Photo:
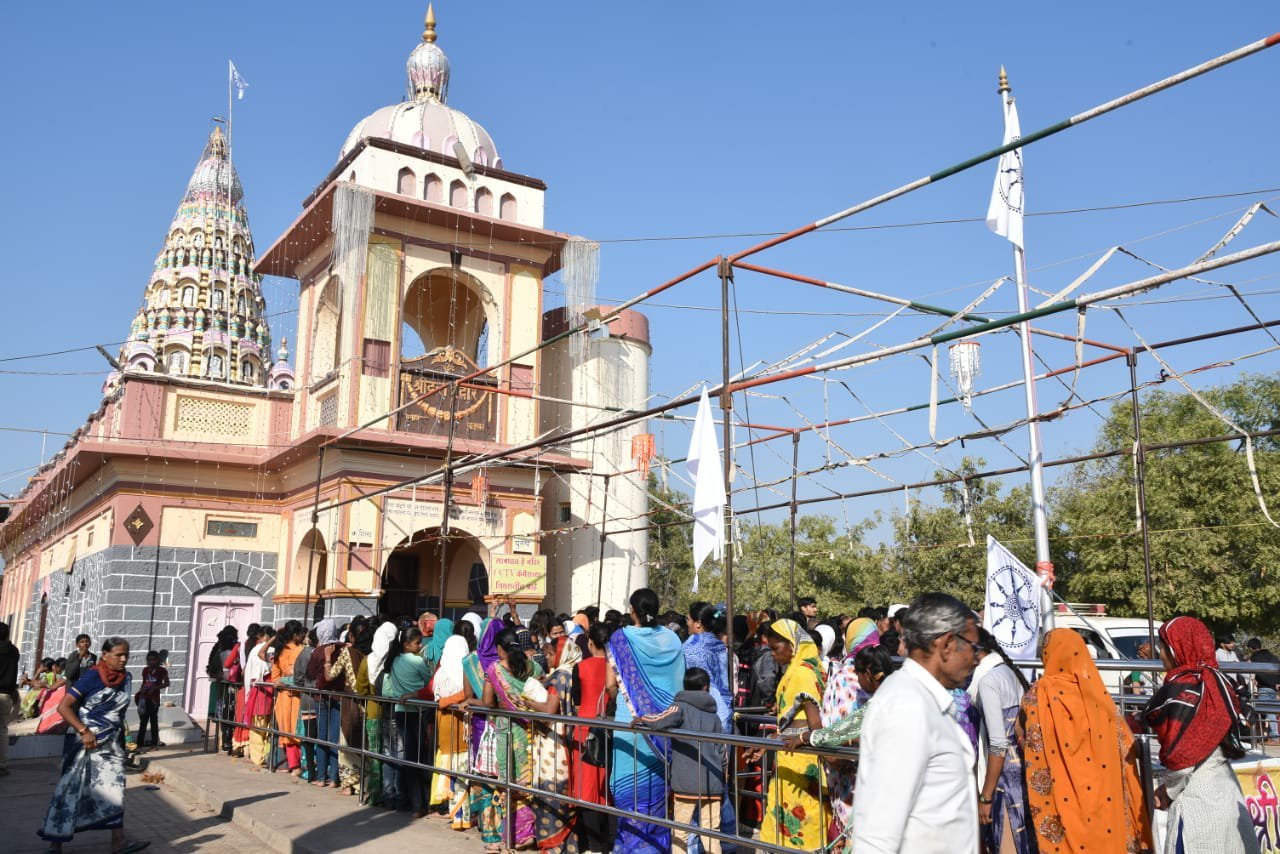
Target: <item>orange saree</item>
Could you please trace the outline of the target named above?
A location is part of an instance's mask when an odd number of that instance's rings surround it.
[[[1080,635],[1068,628],[1048,632],[1043,648],[1044,674],[1024,696],[1022,708],[1025,719],[1024,758],[1031,823],[1041,854],[1060,852],[1140,852],[1152,850],[1151,831],[1143,805],[1143,791],[1131,734],[1119,714]]]

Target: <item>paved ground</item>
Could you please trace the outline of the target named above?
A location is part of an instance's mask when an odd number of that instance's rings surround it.
[[[412,819],[409,814],[359,805],[357,799],[297,781],[286,773],[259,772],[243,760],[233,760],[223,755],[181,750],[152,753],[150,769],[166,773],[165,787],[185,800],[205,807],[208,811],[226,816],[257,839],[259,848],[298,854],[345,852],[444,850],[458,854],[484,851],[477,831],[453,832],[442,819]]]
[[[127,776],[126,805],[126,829],[129,837],[151,841],[150,851],[165,854],[196,851],[211,854],[242,854],[262,847],[258,840],[209,808],[175,792],[165,783],[154,785],[142,782],[140,775]],[[59,759],[35,759],[10,762],[10,776],[0,779],[4,807],[0,811],[0,849],[10,854],[36,854],[47,850],[47,845],[34,833],[43,820],[57,778]],[[84,833],[63,848],[68,854],[110,851],[110,835],[106,830]]]

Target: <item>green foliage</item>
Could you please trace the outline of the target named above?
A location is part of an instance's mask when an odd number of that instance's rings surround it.
[[[1280,531],[1268,524],[1260,511],[1251,485],[1242,442],[1218,442],[1147,453],[1146,490],[1155,613],[1158,619],[1182,611],[1195,612],[1222,626],[1246,626],[1258,632],[1280,629],[1280,587],[1275,576],[1280,570]],[[1137,523],[1132,458],[1118,457],[1081,466],[1056,496],[1055,518],[1073,535],[1069,543],[1073,571],[1063,580],[1072,598],[1110,603],[1116,613],[1145,615],[1144,568]],[[1149,393],[1142,405],[1143,440],[1148,445],[1222,435],[1233,431],[1187,394]],[[1247,376],[1233,384],[1206,392],[1204,396],[1249,432],[1275,428],[1280,420],[1280,381],[1269,377]],[[1280,511],[1280,455],[1275,437],[1257,440],[1255,450],[1263,492],[1275,512]],[[1116,404],[1100,432],[1098,450],[1132,443],[1131,412],[1128,402]]]
[[[1241,442],[1220,442],[1147,453],[1147,494],[1156,618],[1193,611],[1217,625],[1243,628],[1258,634],[1280,632],[1280,532],[1262,517],[1250,481]],[[795,595],[815,595],[826,613],[851,612],[864,605],[907,601],[924,591],[946,591],[977,607],[982,603],[986,536],[994,535],[1030,567],[1035,563],[1029,488],[1020,477],[1007,488],[978,478],[940,488],[938,503],[921,500],[887,518],[891,541],[878,547],[866,544],[881,519],[871,517],[845,531],[828,516],[806,515],[797,520]],[[1145,616],[1144,569],[1135,516],[1136,500],[1132,457],[1124,455],[1080,465],[1049,494],[1050,545],[1061,595],[1072,600],[1106,603],[1115,615]],[[758,524],[741,518],[735,569],[735,609],[791,607],[788,522]],[[1146,445],[1223,435],[1233,431],[1187,394],[1148,392],[1141,408]],[[691,530],[687,523],[654,528],[650,536],[650,581],[666,606],[682,608],[692,599]],[[1280,428],[1280,379],[1248,375],[1230,385],[1204,392],[1206,397],[1249,432]],[[1265,437],[1254,443],[1263,491],[1280,519],[1280,437]],[[1132,414],[1127,401],[1117,402],[1096,437],[1096,451],[1132,446]],[[725,592],[720,564],[710,561],[702,567],[700,599],[722,600]],[[665,502],[687,509],[689,498],[677,492],[663,492],[653,477],[649,487]],[[660,507],[652,519],[657,523],[680,521],[688,517]],[[981,459],[964,459],[957,471],[971,475],[985,466]]]

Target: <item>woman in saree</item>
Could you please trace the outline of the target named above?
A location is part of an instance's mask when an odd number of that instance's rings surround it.
[[[437,750],[434,764],[439,768],[466,773],[469,769],[467,723],[463,713],[467,710],[464,663],[471,651],[464,634],[454,634],[445,644],[433,682],[433,693],[438,706],[436,715]],[[470,792],[470,782],[466,779],[436,772],[434,776],[430,802],[431,808],[444,807],[453,830],[464,831],[472,827]],[[435,632],[441,632],[438,623]]]
[[[276,729],[282,733],[297,734],[299,722],[299,698],[297,692],[288,689],[295,685],[294,669],[306,635],[304,627],[298,620],[289,620],[277,634],[274,645],[276,652],[271,664],[270,679],[277,687],[274,713]],[[281,735],[278,742],[283,749],[289,773],[295,777],[301,776],[301,757],[298,739],[287,735]]]
[[[467,656],[463,664],[466,700],[472,709],[470,740],[470,761],[473,774],[497,777],[496,753],[493,749],[493,736],[488,732],[489,722],[487,716],[473,710],[483,702],[486,681],[485,670],[498,659],[496,639],[504,627],[502,621],[495,618],[496,605],[491,605],[489,618],[482,623],[476,651]],[[473,783],[470,795],[474,820],[479,826],[481,838],[487,852],[499,851],[502,847],[506,803],[503,793],[488,784]]]
[[[130,703],[131,679],[126,667],[129,656],[129,642],[121,637],[111,637],[104,642],[97,666],[82,673],[75,685],[69,688],[57,709],[70,728],[65,737],[61,773],[39,835],[50,843],[50,852],[60,852],[64,842],[70,841],[76,832],[99,829],[111,830],[111,854],[132,854],[149,846],[147,841],[128,842],[124,835],[125,754],[123,734],[125,713]]]
[[[573,727],[560,723],[533,722],[532,726],[534,787],[564,797],[570,795],[570,768]],[[550,798],[536,798],[534,804],[539,849],[548,852],[577,852],[577,809],[561,800]],[[573,715],[572,690],[574,668],[582,659],[581,648],[563,633],[554,642],[554,669],[545,683],[555,703],[553,711],[566,716]]]
[[[1151,850],[1152,840],[1132,734],[1120,716],[1080,635],[1070,628],[1049,630],[1042,647],[1043,675],[1023,696],[1024,760],[1029,808],[1029,822],[1034,828],[1040,852],[1137,852]]]
[[[683,683],[685,664],[681,641],[673,631],[658,624],[660,605],[656,592],[642,587],[630,596],[631,625],[616,630],[609,639],[609,664],[606,691],[617,698],[615,721],[629,724],[635,717],[660,713],[669,707]],[[617,808],[635,816],[652,815],[669,817],[666,761],[669,754],[669,739],[656,735],[616,731],[613,740],[609,785]],[[671,829],[626,816],[618,820],[614,849],[632,854],[664,854],[671,849]]]
[[[367,619],[358,615],[352,622],[348,634],[350,642],[342,646],[336,657],[326,670],[326,681],[332,684],[341,682],[348,693],[357,693],[359,668],[371,648]],[[364,703],[344,696],[339,702],[339,729],[342,744],[362,750],[364,743]],[[362,797],[361,762],[359,756],[348,751],[339,751],[339,789],[346,795]]]
[[[773,778],[769,782],[761,834],[762,841],[788,848],[811,849],[820,847],[826,840],[828,814],[823,799],[823,772],[817,756],[805,753],[778,751]],[[820,708],[824,691],[823,678],[824,670],[817,647],[810,635],[793,620],[783,618],[768,625],[767,636],[772,655],[782,671],[776,690],[775,703],[779,735],[785,738],[804,728],[819,729],[822,724]],[[799,719],[799,728],[792,725]]]
[[[378,681],[384,672],[386,660],[397,631],[394,623],[381,617],[376,617],[370,627],[371,640],[369,654],[365,656],[357,671],[356,692],[371,699],[365,702],[364,732],[366,749],[375,754],[381,754],[385,745],[384,732],[385,721],[384,704],[379,700],[380,688]],[[378,759],[366,756],[362,786],[362,803],[379,806],[383,805],[383,763]]]
[[[1035,854],[1034,833],[1027,826],[1026,788],[1021,749],[1016,740],[1016,727],[1022,699],[1029,685],[1020,670],[1009,661],[998,642],[988,630],[979,628],[978,663],[967,690],[978,716],[980,737],[978,744],[979,825],[985,851],[991,854]]]
[[[250,648],[244,663],[245,693],[245,722],[249,725],[246,758],[258,768],[266,768],[271,738],[267,730],[270,726],[274,692],[273,687],[269,684],[271,671],[271,646],[277,632],[269,626],[261,629],[257,637],[258,642]]]
[[[541,669],[526,654],[515,630],[508,628],[501,631],[495,639],[497,659],[486,671],[483,705],[512,712],[533,711],[552,713],[558,709],[558,700],[550,695],[539,680]],[[532,742],[529,722],[513,716],[496,715],[491,717],[489,724],[496,736],[495,742],[498,776],[501,781],[530,786],[534,783]],[[538,835],[532,801],[527,795],[510,792],[510,808],[508,846],[519,849],[532,847]]]
[[[209,691],[209,718],[220,718],[221,749],[230,755],[233,751],[233,741],[234,721],[238,719],[236,713],[240,679],[242,675],[238,639],[238,628],[226,625],[217,635],[217,641],[211,650],[206,666],[206,673],[210,680]]]
[[[609,634],[603,624],[595,624],[587,629],[588,655],[574,665],[571,687],[571,702],[578,718],[592,719],[607,716],[607,696],[605,692],[608,664],[606,656]],[[591,729],[586,723],[574,726],[570,773],[573,797],[588,803],[605,804],[608,800],[607,782],[605,769],[584,761],[584,750]],[[582,830],[580,836],[583,849],[588,852],[603,852],[609,850],[611,846],[608,840],[608,814],[588,809],[580,811],[578,820]]]
[[[878,645],[880,637],[874,620],[866,617],[851,620],[845,629],[844,646],[846,654],[834,671],[824,691],[821,709],[821,722],[824,727],[830,727],[847,718],[864,705],[869,695],[863,688],[856,660],[858,651]],[[852,762],[826,760],[829,797],[832,809],[832,820],[828,837],[833,840],[847,827],[852,817],[853,790],[856,777],[856,764]]]
[[[1242,736],[1246,726],[1233,683],[1217,668],[1214,637],[1205,625],[1193,617],[1179,615],[1159,628],[1161,655],[1167,671],[1166,679],[1141,714],[1142,721],[1154,731],[1160,744],[1160,761],[1167,771],[1157,795],[1157,803],[1169,809],[1164,854],[1205,851],[1217,854],[1257,854],[1261,847],[1230,760],[1245,756]]]

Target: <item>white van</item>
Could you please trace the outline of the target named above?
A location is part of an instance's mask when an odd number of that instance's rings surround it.
[[[1061,628],[1070,628],[1081,634],[1093,658],[1103,660],[1115,659],[1139,661],[1138,647],[1150,639],[1150,627],[1146,619],[1107,616],[1105,605],[1096,604],[1072,603],[1068,606],[1058,603],[1055,614],[1055,626]],[[1124,682],[1132,671],[1106,671],[1102,674],[1111,693],[1121,693]],[[1143,673],[1142,686],[1149,692],[1155,683],[1150,673]],[[1158,620],[1153,624],[1157,633],[1162,623]],[[1159,658],[1142,662],[1158,665]]]

